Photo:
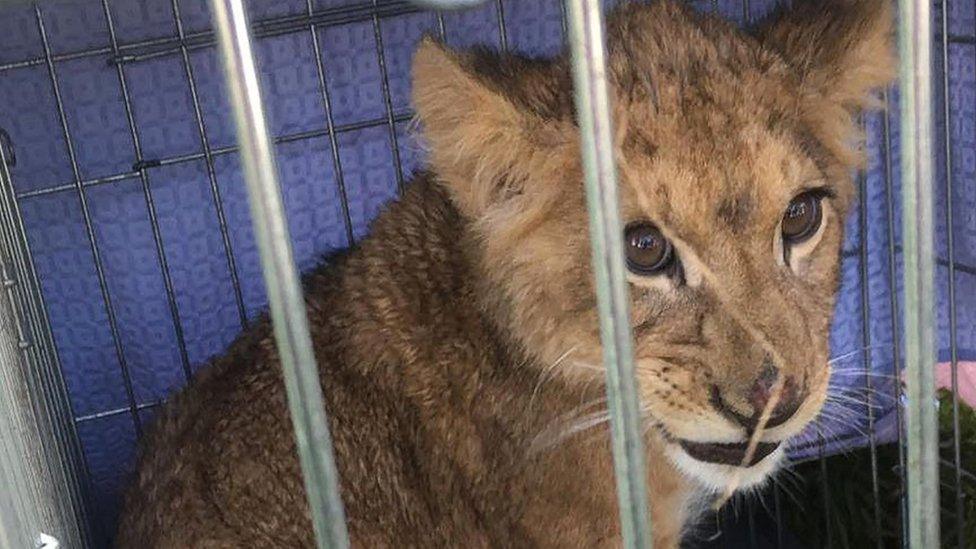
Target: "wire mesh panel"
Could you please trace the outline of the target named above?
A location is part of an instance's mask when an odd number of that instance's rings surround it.
[[[131,464],[136,438],[157,405],[263,310],[267,301],[208,10],[204,0],[55,0],[0,8],[0,127],[8,132],[17,163],[7,158],[12,183],[1,212],[17,230],[6,235],[23,271],[43,292],[23,294],[39,334],[50,343],[39,355],[54,411],[75,424],[53,422],[76,459],[77,486],[91,486],[91,517],[103,538],[112,532],[118,493]],[[295,256],[301,268],[310,268],[326,253],[352,245],[367,233],[369,222],[424,163],[410,132],[409,71],[413,48],[424,32],[442,36],[450,46],[485,45],[546,56],[559,52],[567,34],[562,1],[492,0],[471,11],[436,13],[402,0],[292,0],[248,3]],[[827,413],[792,449],[796,482],[786,473],[760,498],[734,499],[718,533],[710,520],[699,535],[727,547],[738,524],[749,542],[787,545],[795,535],[816,546],[841,546],[850,529],[852,508],[869,527],[869,545],[886,546],[903,541],[905,448],[895,443],[904,423],[898,365],[904,360],[899,152],[898,90],[890,89],[882,97],[889,110],[864,116],[868,168],[856,185],[861,207],[848,221],[840,295],[831,341],[835,373]],[[975,527],[958,517],[972,517],[976,491],[967,436],[969,361],[976,360],[976,104],[976,22],[971,1],[950,0],[935,7],[936,264],[938,380],[956,391],[944,404],[942,479],[956,488],[943,491],[943,544],[964,547]],[[694,6],[744,25],[759,21],[775,4],[769,0],[693,1]],[[797,530],[795,498],[803,501],[810,531]],[[842,450],[852,452],[846,462],[831,457]],[[847,487],[854,477],[858,487],[852,499]]]
[[[39,294],[36,275],[31,264],[30,255],[18,217],[8,167],[16,164],[16,158],[4,131],[0,131],[0,264],[0,282],[4,289],[0,304],[0,414],[0,482],[4,487],[0,502],[0,542],[12,547],[32,545],[43,537],[71,545],[80,545],[89,539],[87,510],[85,468],[67,401],[67,396]]]

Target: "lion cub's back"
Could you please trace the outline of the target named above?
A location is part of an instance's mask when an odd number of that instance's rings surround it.
[[[179,394],[171,399],[148,428],[132,482],[126,496],[116,542],[117,547],[225,547],[299,541],[311,534],[280,371],[265,322],[246,332],[223,357],[207,367]]]

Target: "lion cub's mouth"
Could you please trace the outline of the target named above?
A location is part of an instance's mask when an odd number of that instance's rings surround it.
[[[734,443],[708,443],[680,440],[679,443],[686,453],[694,459],[705,462],[736,466],[741,466],[747,452],[748,442]],[[771,454],[780,446],[780,442],[772,443],[763,443],[758,444],[747,466],[752,467]]]

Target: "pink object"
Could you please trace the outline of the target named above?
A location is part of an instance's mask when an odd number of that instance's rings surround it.
[[[968,361],[957,361],[958,381],[958,395],[960,400],[965,402],[969,407],[976,408],[976,362]],[[951,363],[947,362],[941,362],[936,365],[935,376],[936,387],[952,391],[952,374]]]

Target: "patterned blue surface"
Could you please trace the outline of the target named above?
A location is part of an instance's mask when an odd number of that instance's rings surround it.
[[[144,159],[176,159],[146,172],[155,215],[151,218],[141,178],[130,170],[136,159],[117,73],[105,52],[54,62],[81,179],[120,178],[86,188],[91,228],[117,327],[117,341],[131,380],[131,390],[144,422],[152,414],[151,406],[185,381],[178,324],[191,367],[220,351],[241,328],[241,319],[217,211],[222,211],[246,317],[254,317],[266,303],[238,158],[221,149],[235,144],[214,48],[191,49],[189,55],[206,141],[215,154],[212,166],[214,192],[183,58],[169,43],[170,52],[123,65]],[[83,212],[75,189],[42,192],[73,183],[73,172],[33,10],[18,6],[0,13],[0,64],[36,60],[0,73],[0,125],[11,134],[19,160],[12,172],[68,386],[90,472],[97,519],[108,532],[114,519],[118,491],[131,460],[136,431]],[[424,32],[438,33],[438,19],[428,12],[380,18],[377,29],[370,17],[317,30],[335,124],[339,127],[338,152],[354,235],[359,239],[380,208],[396,194],[397,168],[387,125],[387,92],[394,115],[409,114],[409,66],[413,46]],[[881,377],[892,373],[892,322],[890,260],[883,114],[866,117],[870,153],[865,189],[865,265],[861,265],[859,217],[851,218],[841,297],[831,338],[835,356],[851,355],[837,362],[836,368],[856,370],[867,367],[859,350],[870,344],[871,368]],[[950,1],[950,34],[965,38],[950,45],[948,66],[955,244],[958,344],[961,356],[976,360],[976,52],[972,43],[975,24],[972,2]],[[328,137],[320,135],[277,145],[286,206],[298,261],[306,269],[322,254],[348,245],[336,170]],[[327,125],[310,31],[306,29],[258,40],[257,50],[272,127],[277,137],[320,130]],[[454,46],[486,44],[540,54],[558,52],[564,33],[559,1],[502,0],[468,12],[446,14],[443,19],[447,41]],[[109,29],[99,1],[55,0],[40,5],[53,55],[110,46]],[[117,37],[122,45],[176,36],[177,29],[170,0],[115,0],[110,3]],[[939,136],[938,234],[939,346],[943,360],[949,350],[943,138]],[[305,13],[304,0],[250,2],[255,20]],[[205,0],[186,0],[179,5],[185,32],[192,35],[210,26]],[[411,174],[423,162],[404,122],[395,124],[402,173]],[[717,2],[721,13],[741,23],[760,16],[772,2],[750,2],[747,10],[736,0]],[[153,232],[156,225],[165,255],[177,318],[175,323]],[[876,398],[878,422],[888,425],[894,399],[883,395]],[[890,162],[898,172],[897,119],[891,116]],[[895,243],[899,240],[898,174],[893,174]],[[342,5],[365,6],[354,1],[318,0],[312,4],[318,11]],[[866,411],[846,404],[850,421],[866,426]],[[859,385],[863,375],[838,374],[838,385]],[[853,431],[827,421],[826,430],[839,436]],[[377,31],[389,86],[385,92]],[[884,377],[875,378],[875,386],[888,384]]]

